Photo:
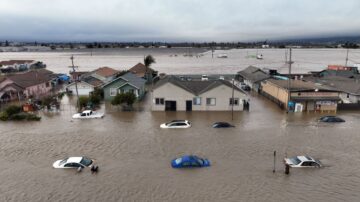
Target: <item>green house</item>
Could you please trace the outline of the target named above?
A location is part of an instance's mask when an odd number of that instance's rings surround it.
[[[145,92],[145,79],[137,77],[136,75],[130,72],[127,73],[107,83],[102,86],[104,93],[104,100],[109,101],[113,100],[116,95],[122,93],[130,92],[134,93],[138,100],[139,100],[144,96]]]

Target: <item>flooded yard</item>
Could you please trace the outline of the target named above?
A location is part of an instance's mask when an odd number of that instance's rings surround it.
[[[249,112],[236,112],[232,121],[230,112],[151,112],[146,104],[142,111],[134,112],[121,112],[107,105],[100,109],[106,113],[104,119],[86,120],[72,120],[71,116],[75,111],[71,102],[64,98],[62,111],[54,114],[42,114],[41,122],[18,122],[0,123],[0,201],[357,201],[360,196],[358,189],[360,182],[359,166],[360,138],[360,112],[341,112],[337,114],[347,121],[339,124],[326,124],[316,122],[322,114],[287,114],[271,102],[261,97],[252,96]],[[56,160],[69,156],[80,156],[85,155],[95,159],[100,171],[94,175],[88,170],[78,173],[74,170],[52,169],[52,163]],[[284,175],[283,157],[306,154],[320,159],[326,167],[318,169],[291,169],[290,175]],[[207,168],[178,170],[171,168],[170,163],[172,159],[185,154],[195,154],[209,159],[213,165]],[[188,119],[193,123],[190,129],[160,129],[159,124],[175,119]],[[233,124],[236,128],[222,129],[211,129],[212,122],[225,121]],[[276,172],[273,173],[273,150],[277,150]]]

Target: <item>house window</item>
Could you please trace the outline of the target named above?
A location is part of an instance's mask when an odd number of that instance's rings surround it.
[[[117,89],[115,88],[110,88],[110,96],[116,96],[117,92]]]
[[[120,89],[119,92],[120,94],[124,94],[125,92],[125,90],[124,89]]]
[[[239,98],[230,98],[229,101],[229,105],[237,105],[235,106],[239,105]]]
[[[155,100],[155,104],[158,105],[164,105],[164,98],[156,98]]]
[[[206,100],[206,104],[209,106],[215,106],[216,104],[216,98],[207,98]]]
[[[350,96],[349,92],[347,95],[347,98],[351,97]]]
[[[194,97],[193,100],[193,105],[201,105],[201,97]]]
[[[130,93],[135,94],[134,91],[134,89],[130,89],[129,92],[132,92]]]

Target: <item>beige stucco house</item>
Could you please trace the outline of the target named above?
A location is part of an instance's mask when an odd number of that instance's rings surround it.
[[[246,93],[234,85],[234,87],[229,81],[219,80],[206,81],[192,80],[190,81],[186,80],[182,80],[178,77],[169,75],[157,81],[152,93],[152,110],[155,111],[231,111],[233,107],[233,111],[242,111],[244,108],[244,103],[247,103],[248,99]]]

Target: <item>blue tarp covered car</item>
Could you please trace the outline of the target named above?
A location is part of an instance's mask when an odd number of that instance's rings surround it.
[[[194,155],[186,155],[172,160],[171,162],[171,166],[174,168],[181,168],[198,167],[206,167],[210,166],[210,162],[208,159],[204,159],[196,156]]]
[[[64,74],[60,74],[58,77],[58,79],[64,82],[71,80],[70,79],[70,77],[69,76]]]

